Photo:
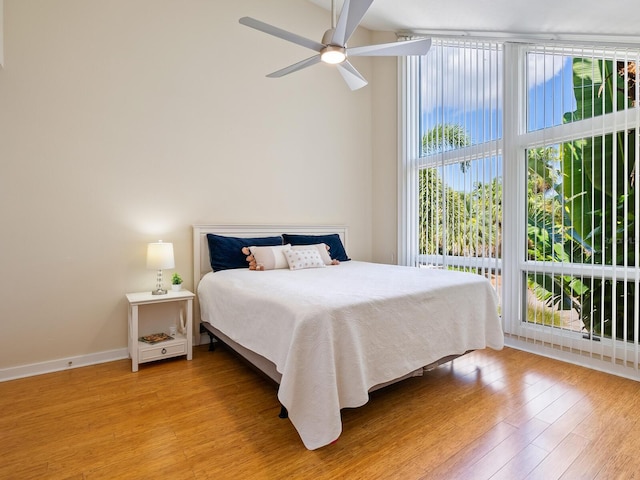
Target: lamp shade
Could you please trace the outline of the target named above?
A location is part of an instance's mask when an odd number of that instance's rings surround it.
[[[147,250],[147,268],[158,270],[174,268],[175,264],[174,262],[173,243],[164,243],[160,241],[155,243],[149,243]]]

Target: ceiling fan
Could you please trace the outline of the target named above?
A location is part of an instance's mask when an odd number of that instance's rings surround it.
[[[347,57],[366,56],[398,56],[425,55],[431,46],[431,40],[425,38],[389,43],[347,48],[347,42],[358,26],[374,0],[345,0],[339,17],[336,23],[335,0],[331,2],[331,15],[332,19],[331,28],[325,32],[321,42],[317,42],[249,17],[243,17],[238,21],[244,25],[315,51],[316,55],[274,72],[266,76],[272,78],[281,77],[321,62],[329,64],[335,64],[338,70],[351,90],[355,90],[366,86],[367,82],[349,61]]]

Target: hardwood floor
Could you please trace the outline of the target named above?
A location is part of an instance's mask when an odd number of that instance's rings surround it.
[[[275,386],[256,373],[224,348],[211,352],[196,346],[192,363],[180,358],[141,366],[138,373],[130,373],[130,361],[121,361],[0,383],[0,479],[248,479],[523,479],[640,479],[640,383],[514,350],[475,352],[424,375],[373,393],[370,402],[361,408],[343,410],[343,434],[336,443],[315,451],[306,450],[289,421],[280,419]]]

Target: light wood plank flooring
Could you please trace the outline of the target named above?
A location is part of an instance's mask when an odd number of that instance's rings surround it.
[[[275,386],[223,348],[211,353],[202,346],[195,348],[193,362],[177,359],[142,365],[138,373],[130,372],[130,362],[126,360],[0,383],[0,478],[5,479],[330,479],[623,479],[640,478],[640,383],[506,348],[498,353],[490,350],[475,352],[424,375],[373,393],[367,406],[343,411],[343,433],[337,443],[315,451],[306,451],[290,421],[280,419]]]

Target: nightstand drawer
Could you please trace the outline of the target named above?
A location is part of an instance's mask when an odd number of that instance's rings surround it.
[[[169,358],[175,356],[183,355],[187,354],[187,343],[185,339],[184,341],[175,341],[170,343],[154,345],[154,346],[147,348],[139,348],[139,363],[156,360],[163,358]]]

